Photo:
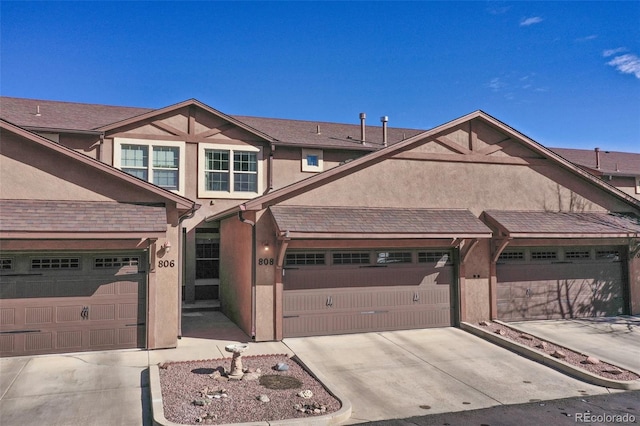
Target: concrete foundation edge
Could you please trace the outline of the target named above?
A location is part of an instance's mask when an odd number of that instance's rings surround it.
[[[318,370],[308,363],[304,363],[298,357],[292,357],[310,374],[323,385],[330,394],[340,401],[341,405],[340,410],[326,415],[301,419],[301,418],[245,423],[237,423],[232,425],[237,426],[255,426],[259,425],[270,426],[287,426],[299,424],[303,420],[305,425],[316,426],[337,425],[345,422],[350,418],[352,409],[351,402],[344,396],[330,386],[325,378]],[[158,365],[149,365],[151,407],[153,419],[153,424],[159,426],[185,426],[185,425],[172,422],[165,418],[164,413]]]
[[[461,329],[477,336],[497,345],[537,362],[555,369],[570,376],[594,385],[615,389],[630,390],[640,390],[640,380],[630,381],[618,381],[605,378],[594,374],[563,361],[552,357],[511,340],[503,338],[497,334],[489,332],[479,327],[469,323],[464,322],[459,325]],[[541,338],[539,339],[561,346],[565,346]],[[537,336],[527,333],[535,337]]]

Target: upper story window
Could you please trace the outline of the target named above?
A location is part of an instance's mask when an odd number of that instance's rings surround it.
[[[302,148],[302,172],[319,172],[323,171],[323,151],[316,149],[306,149]]]
[[[200,156],[200,182],[198,194],[202,198],[249,198],[259,195],[261,189],[260,150],[250,145],[244,146],[200,144],[199,150]]]
[[[184,193],[184,184],[185,162],[184,158],[185,142],[155,141],[136,139],[114,138],[114,166],[134,176],[157,185],[166,189],[180,193]]]

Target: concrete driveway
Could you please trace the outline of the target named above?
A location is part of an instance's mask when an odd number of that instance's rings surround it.
[[[603,360],[640,373],[640,316],[620,316],[618,317],[579,319],[528,321],[511,322],[508,324],[526,332],[557,343],[572,349],[595,356]]]
[[[284,343],[304,361],[308,361],[318,368],[336,389],[340,390],[352,403],[352,415],[349,423],[402,418],[431,414],[483,408],[504,404],[512,404],[569,397],[609,393],[608,389],[587,384],[519,356],[456,328],[437,328],[416,330],[286,339]]]

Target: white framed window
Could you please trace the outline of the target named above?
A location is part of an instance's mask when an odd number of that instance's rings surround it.
[[[162,141],[122,138],[114,138],[114,166],[136,177],[177,193],[184,194],[185,168],[185,142]]]
[[[636,177],[635,179],[636,183],[636,194],[640,194],[640,177]]]
[[[198,197],[203,198],[237,198],[241,199],[252,198],[262,193],[262,161],[260,148],[248,145],[199,144],[199,176]]]
[[[302,148],[302,172],[319,172],[323,171],[323,151],[316,149],[308,149]]]

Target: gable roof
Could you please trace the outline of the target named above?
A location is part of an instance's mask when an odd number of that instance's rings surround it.
[[[367,167],[383,160],[428,138],[472,120],[478,119],[525,145],[526,147],[576,175],[610,193],[627,204],[640,210],[640,201],[630,196],[583,170],[521,133],[486,113],[480,110],[474,112],[448,122],[388,147],[353,160],[301,181],[289,185],[207,218],[208,221],[216,220],[244,210],[257,211],[292,197],[298,194],[315,188],[353,172]]]
[[[267,134],[248,125],[201,102],[195,99],[191,99],[162,108],[148,111],[136,116],[130,117],[120,121],[110,123],[97,129],[106,132],[112,130],[134,123],[178,110],[185,107],[194,106],[200,108],[229,122],[267,141],[272,142],[273,138]]]
[[[52,130],[95,131],[100,127],[111,123],[138,116],[152,110],[151,109],[90,104],[7,97],[0,97],[0,107],[2,119],[20,126],[33,129]]]
[[[587,169],[592,173],[598,175],[627,176],[640,176],[640,153],[628,153],[600,150],[598,154],[593,150],[574,149],[564,148],[548,148],[552,151],[575,164]],[[598,169],[596,156],[599,156],[599,167]]]
[[[74,159],[97,169],[110,175],[158,195],[168,201],[174,202],[179,210],[188,211],[197,209],[201,206],[186,198],[148,182],[140,179],[118,169],[88,156],[47,139],[15,125],[3,119],[0,119],[0,131],[5,132],[10,132],[16,135],[38,144],[45,148],[52,150]]]
[[[297,120],[242,116],[233,116],[238,120],[264,132],[272,136],[276,141],[276,145],[305,147],[310,148],[333,148],[355,150],[372,151],[384,148],[383,137],[383,130],[381,126],[365,125],[365,142],[360,141],[361,124],[352,124]],[[388,127],[387,132],[388,146],[423,132],[423,130]]]

